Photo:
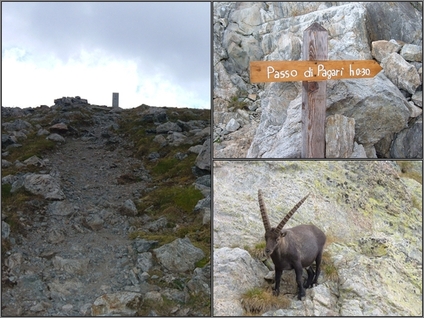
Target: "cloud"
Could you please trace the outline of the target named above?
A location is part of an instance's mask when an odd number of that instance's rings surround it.
[[[112,92],[120,92],[120,105],[136,106],[143,103],[151,105],[192,107],[208,108],[210,101],[210,3],[102,2],[52,2],[30,3],[9,2],[3,4],[2,73],[3,79],[3,104],[18,102],[17,89],[24,90],[45,100],[40,104],[49,104],[53,99],[63,96],[72,96],[74,92],[92,103],[110,105]],[[18,105],[26,107],[32,105]]]

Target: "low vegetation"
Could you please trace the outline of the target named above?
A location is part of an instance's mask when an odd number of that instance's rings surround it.
[[[254,316],[263,314],[265,312],[273,309],[288,308],[291,302],[287,297],[282,294],[278,296],[273,296],[271,287],[266,288],[252,288],[242,295],[241,303],[242,303],[244,309],[248,315]]]
[[[168,243],[178,238],[189,237],[193,244],[203,250],[210,259],[210,225],[203,225],[201,216],[193,211],[196,204],[203,196],[201,192],[195,188],[193,184],[197,178],[192,171],[197,155],[187,151],[190,145],[184,144],[176,147],[168,145],[163,147],[153,141],[156,134],[150,133],[156,129],[155,123],[145,121],[135,114],[145,106],[141,106],[123,114],[118,133],[126,137],[133,145],[134,156],[143,161],[144,167],[150,172],[151,180],[145,193],[141,196],[136,204],[140,215],[147,214],[154,220],[163,217],[167,218],[168,224],[166,228],[157,233],[147,233],[143,231],[136,231],[130,234],[130,238],[141,237],[148,239],[158,240],[161,245]],[[167,113],[168,119],[172,121],[180,120],[184,121],[195,120],[210,120],[210,110],[176,109],[168,108]],[[149,154],[159,152],[159,158],[155,160],[149,159]],[[183,160],[176,158],[177,153],[188,154]]]
[[[194,212],[194,208],[199,200],[203,198],[202,193],[192,185],[197,178],[192,171],[197,155],[187,151],[191,145],[183,144],[179,146],[162,146],[152,140],[157,136],[153,132],[156,127],[154,123],[146,122],[130,112],[126,112],[122,117],[118,133],[125,136],[134,145],[132,149],[135,157],[142,160],[144,167],[150,172],[151,180],[146,190],[136,203],[140,216],[145,214],[154,220],[166,217],[168,226],[157,232],[151,232],[139,230],[130,233],[130,239],[141,238],[158,241],[159,246],[169,243],[178,238],[188,237],[193,245],[203,250],[205,257],[197,263],[195,267],[203,267],[211,261],[211,231],[210,224],[203,225],[202,215]],[[158,315],[168,315],[178,308],[177,303],[164,297],[160,302],[149,300],[145,301],[138,314],[143,316],[151,314],[152,310]],[[167,109],[167,116],[170,121],[210,120],[210,112],[206,110]],[[200,294],[198,295],[190,295],[187,305],[191,308],[191,312],[197,312],[203,315],[210,315],[210,296]],[[162,281],[165,287],[178,289],[178,281],[167,282]],[[148,155],[155,152],[159,153],[159,158],[151,160]],[[176,158],[179,153],[188,155],[182,159]],[[143,224],[133,224],[136,228],[140,228]],[[160,282],[163,273],[157,273]],[[181,287],[187,282],[180,282]],[[132,111],[137,113],[137,108]],[[155,273],[150,273],[152,277]]]
[[[248,104],[248,103],[244,101],[245,98],[244,98],[236,95],[232,96],[229,102],[228,107],[230,109],[234,109],[234,110],[247,108]]]

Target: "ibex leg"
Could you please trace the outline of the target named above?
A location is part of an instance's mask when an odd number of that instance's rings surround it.
[[[317,284],[317,281],[320,274],[320,266],[322,258],[322,250],[317,257],[316,260],[316,270],[315,277],[312,284]]]
[[[273,295],[278,296],[280,292],[280,283],[282,274],[282,270],[277,270],[276,268],[275,273],[275,287],[273,291]]]
[[[308,277],[303,286],[304,288],[308,288],[312,287],[312,282],[314,278],[315,274],[315,273],[312,268],[312,266],[311,266],[307,268]]]
[[[301,265],[302,264],[298,264],[298,266],[296,266],[295,271],[296,277],[296,281],[298,286],[299,292],[298,298],[300,301],[302,297],[306,295],[304,288],[302,284],[302,273],[303,269]]]

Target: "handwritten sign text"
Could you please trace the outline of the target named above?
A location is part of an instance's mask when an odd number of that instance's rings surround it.
[[[334,60],[332,61],[255,61],[250,63],[250,75],[252,83],[267,82],[300,81],[319,81],[341,79],[364,78],[372,78],[382,70],[381,66],[374,60]]]

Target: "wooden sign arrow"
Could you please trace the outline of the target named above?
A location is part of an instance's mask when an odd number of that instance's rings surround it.
[[[363,78],[371,78],[378,74],[382,69],[380,65],[374,60],[325,60],[323,61],[256,61],[250,62],[250,77],[251,83],[270,82],[305,81],[320,81],[344,79]]]

